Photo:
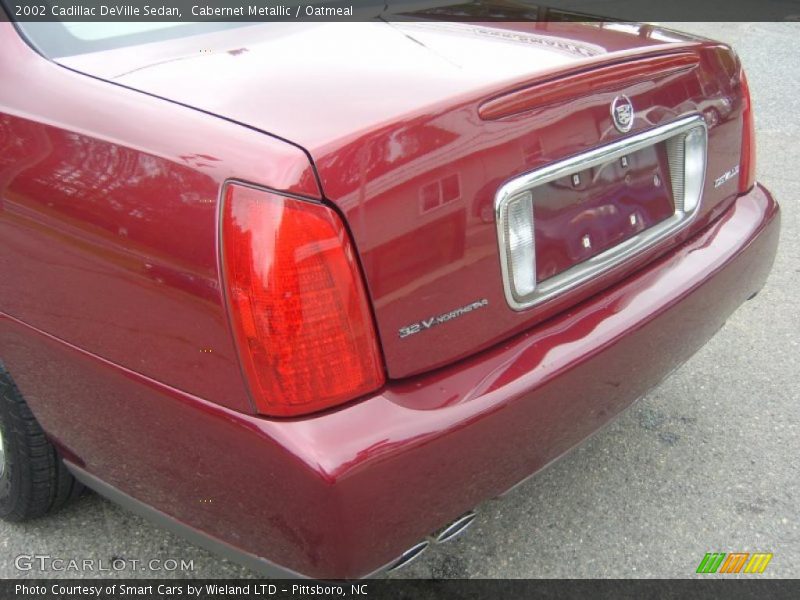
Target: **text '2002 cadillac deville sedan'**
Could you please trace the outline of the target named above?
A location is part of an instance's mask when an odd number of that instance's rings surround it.
[[[603,426],[701,347],[740,304],[760,290],[772,264],[779,236],[779,206],[755,178],[753,113],[743,67],[729,46],[651,26],[579,23],[327,23],[217,24],[104,31],[101,24],[0,23],[0,321],[2,469],[0,514],[16,521],[55,509],[86,485],[240,561],[274,574],[335,578],[360,577],[404,563],[434,542],[451,538],[471,522],[473,507],[510,489]]]

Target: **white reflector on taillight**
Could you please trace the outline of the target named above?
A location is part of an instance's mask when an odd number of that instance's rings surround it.
[[[523,297],[533,292],[536,285],[536,274],[534,240],[532,195],[528,192],[510,200],[505,207],[506,234],[508,242],[508,262],[510,266],[510,278],[516,296]]]
[[[685,136],[684,145],[685,159],[683,173],[684,184],[682,208],[684,213],[692,214],[696,209],[702,196],[706,167],[706,143],[707,137],[705,128],[697,127],[689,131]]]

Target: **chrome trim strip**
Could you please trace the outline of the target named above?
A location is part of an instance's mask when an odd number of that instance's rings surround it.
[[[686,226],[696,214],[700,204],[700,197],[694,204],[694,209],[688,213],[681,210],[685,203],[684,198],[674,198],[675,213],[666,220],[583,262],[578,264],[555,276],[537,283],[533,292],[524,297],[517,297],[514,292],[511,276],[511,268],[505,218],[507,204],[516,196],[542,184],[567,176],[573,173],[615,160],[623,156],[678,136],[701,126],[703,133],[703,179],[698,187],[701,197],[704,186],[707,163],[707,126],[702,115],[691,115],[552,164],[523,175],[504,184],[495,195],[495,214],[503,284],[506,300],[512,309],[518,311],[532,307],[574,288],[624,262]]]

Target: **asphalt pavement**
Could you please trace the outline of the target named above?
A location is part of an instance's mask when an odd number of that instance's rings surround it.
[[[800,303],[800,167],[800,78],[796,75],[800,56],[800,23],[688,23],[674,27],[734,44],[747,70],[755,108],[758,146],[758,177],[781,201],[783,223],[781,244],[775,267],[762,293],[742,307],[701,351],[607,429],[505,497],[482,504],[476,523],[460,538],[435,548],[393,577],[483,577],[487,578],[572,577],[691,577],[706,552],[770,552],[774,556],[762,577],[796,577],[800,556]],[[59,513],[24,525],[0,522],[0,577],[63,577],[63,572],[19,569],[14,557],[34,554],[110,561],[116,557],[173,566],[169,559],[193,561],[193,570],[119,572],[126,577],[255,577],[253,572],[208,553],[91,493]],[[67,574],[72,577],[110,576],[97,570]]]

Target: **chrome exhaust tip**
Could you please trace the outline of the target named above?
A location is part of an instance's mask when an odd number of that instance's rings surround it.
[[[429,547],[430,543],[428,540],[424,540],[410,548],[403,553],[392,566],[387,569],[386,572],[390,573],[406,566],[415,560],[424,553],[425,550]]]
[[[390,567],[386,568],[384,572],[388,574],[396,571],[406,566],[415,560],[420,556],[433,544],[438,544],[450,541],[457,537],[461,534],[472,524],[476,517],[475,511],[469,511],[446,526],[430,535],[427,539],[421,541],[404,552]]]
[[[476,513],[473,511],[469,511],[433,535],[434,541],[437,543],[443,543],[454,539],[464,532],[473,522],[476,517]]]

